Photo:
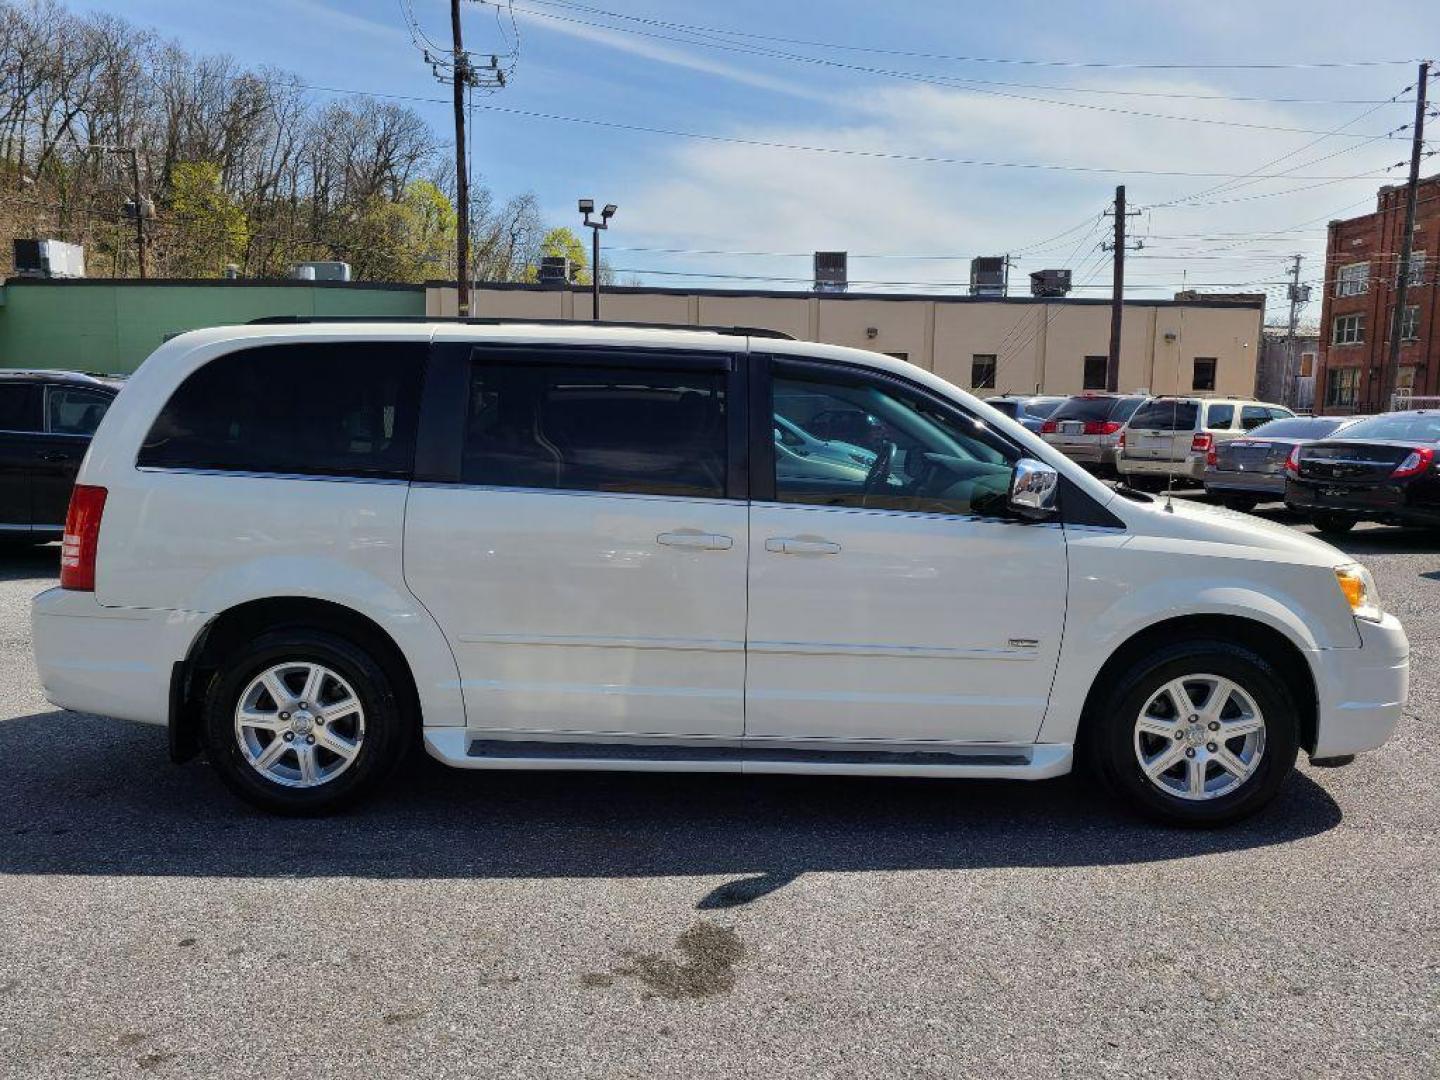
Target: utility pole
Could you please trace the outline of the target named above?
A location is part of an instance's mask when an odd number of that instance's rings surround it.
[[[147,259],[145,225],[145,204],[142,198],[138,157],[138,147],[128,147],[130,161],[135,217],[137,249],[138,277],[144,280],[147,276]]]
[[[465,96],[469,81],[469,60],[463,48],[460,0],[450,0],[453,47],[453,67],[452,76],[456,155],[458,312],[461,318],[470,316],[469,232],[470,224],[465,119]]]
[[[1291,281],[1288,291],[1290,304],[1285,354],[1282,369],[1282,382],[1279,399],[1281,403],[1287,406],[1295,405],[1293,390],[1295,377],[1294,368],[1295,362],[1296,336],[1298,327],[1299,305],[1309,301],[1309,286],[1300,286],[1300,275],[1303,256],[1298,253],[1292,256]]]
[[[1113,275],[1110,338],[1107,365],[1106,387],[1109,392],[1118,392],[1121,341],[1123,313],[1124,271],[1124,258],[1126,250],[1126,218],[1140,212],[1136,211],[1126,212],[1126,190],[1124,185],[1118,185],[1116,190],[1113,214],[1115,219],[1113,244],[1109,246],[1113,252]]]
[[[1420,161],[1423,154],[1423,135],[1429,73],[1429,61],[1420,63],[1416,88],[1416,108],[1412,134],[1412,150],[1410,159],[1403,230],[1401,239],[1394,300],[1395,306],[1391,322],[1388,352],[1383,371],[1380,404],[1381,409],[1390,408],[1398,378],[1401,340],[1408,289],[1409,267],[1412,250]]]

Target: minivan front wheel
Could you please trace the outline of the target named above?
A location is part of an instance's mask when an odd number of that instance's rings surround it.
[[[1248,648],[1222,641],[1197,640],[1172,644],[1135,663],[1118,681],[1099,711],[1088,719],[1089,750],[1097,770],[1110,789],[1147,815],[1184,827],[1225,825],[1254,813],[1272,799],[1292,769],[1298,750],[1298,712],[1285,681],[1269,662]]]
[[[243,799],[272,812],[301,815],[326,813],[350,802],[389,773],[403,750],[400,713],[392,686],[382,667],[366,652],[347,640],[319,630],[295,629],[266,633],[226,659],[212,680],[205,702],[204,725],[208,756],[227,785]]]

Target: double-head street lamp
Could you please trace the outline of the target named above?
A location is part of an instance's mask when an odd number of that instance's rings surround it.
[[[582,198],[578,202],[578,208],[583,216],[583,225],[592,229],[592,319],[598,322],[600,318],[600,286],[599,281],[600,247],[599,232],[608,228],[609,221],[618,208],[615,204],[606,204],[602,209],[598,220],[592,218],[595,208],[594,199]]]

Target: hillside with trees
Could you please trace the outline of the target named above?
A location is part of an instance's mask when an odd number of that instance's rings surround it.
[[[89,277],[134,276],[137,270],[131,149],[138,167],[151,277],[219,278],[231,264],[245,277],[281,277],[296,261],[337,259],[350,263],[356,279],[410,281],[455,277],[454,165],[450,149],[414,110],[397,102],[363,96],[325,97],[304,88],[294,74],[267,68],[248,68],[228,56],[200,56],[111,14],[73,14],[55,0],[0,1],[0,231],[5,242],[0,267],[9,270],[12,237],[48,237],[84,244]],[[542,247],[556,247],[532,193],[500,197],[478,184],[472,190],[472,247],[479,279],[509,281],[531,278]]]

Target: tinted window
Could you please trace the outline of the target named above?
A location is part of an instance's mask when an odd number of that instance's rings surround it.
[[[476,363],[472,372],[462,474],[465,483],[515,487],[713,497],[724,496],[726,456],[725,375],[721,372],[674,372],[526,363]],[[779,429],[782,437],[802,444],[806,433]]]
[[[1155,399],[1138,408],[1130,420],[1130,428],[1135,429],[1168,430],[1187,430],[1194,429],[1198,420],[1199,406],[1197,402],[1172,399]]]
[[[1256,437],[1279,438],[1317,439],[1324,438],[1345,422],[1339,419],[1319,418],[1291,418],[1273,421],[1255,428],[1251,433]]]
[[[1096,389],[1102,390],[1107,388],[1108,366],[1108,356],[1098,356],[1092,355],[1084,358],[1084,362],[1082,388],[1087,390]]]
[[[39,431],[41,427],[38,387],[23,383],[0,382],[0,431]]]
[[[851,454],[813,454],[803,457],[776,450],[776,498],[783,502],[943,513],[999,513],[1006,503],[1013,452],[982,423],[924,397],[888,383],[848,375],[824,376],[808,371],[789,373],[780,365],[774,385],[774,407],[777,418],[810,430],[822,418],[844,414],[853,418],[843,426],[862,435],[863,442],[850,441]]]
[[[1110,418],[1123,422],[1129,419],[1147,399],[1143,397],[1128,397],[1121,400],[1114,410]]]
[[[156,420],[141,449],[138,465],[313,475],[406,478],[412,469],[424,346],[399,343],[350,343],[342,344],[288,344],[249,349],[223,356],[204,365],[181,384]]]
[[[1217,360],[1213,358],[1196,357],[1194,361],[1194,367],[1192,385],[1192,390],[1213,391],[1215,387]]]
[[[1208,407],[1207,416],[1207,427],[1215,429],[1231,429],[1234,420],[1235,406],[1230,404],[1213,404]]]
[[[96,390],[67,386],[50,386],[47,391],[48,430],[54,434],[93,435],[113,399],[113,395]]]
[[[1011,418],[1015,418],[1019,412],[1021,407],[1020,403],[1012,399],[992,399],[986,402],[998,411]]]
[[[1062,420],[1099,421],[1107,420],[1121,399],[1109,397],[1082,397],[1071,397],[1059,406],[1047,419],[1058,421]]]
[[[1247,405],[1242,408],[1241,417],[1241,427],[1248,431],[1258,427],[1269,422],[1271,418],[1277,414],[1264,407]]]
[[[1440,442],[1440,412],[1420,415],[1397,415],[1381,416],[1359,422],[1340,433],[1339,437],[1346,439],[1376,439],[1427,442]]]
[[[1065,399],[1054,397],[1040,397],[1027,400],[1023,406],[1023,414],[1030,418],[1043,420],[1051,415]]]

